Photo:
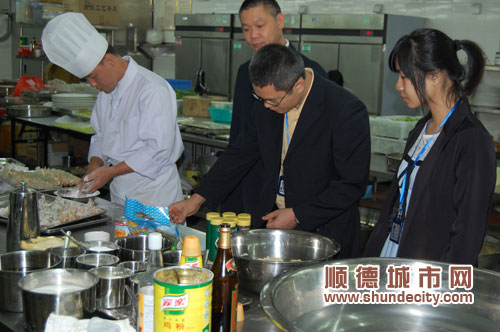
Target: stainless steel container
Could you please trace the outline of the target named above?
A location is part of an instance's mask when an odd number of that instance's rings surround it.
[[[246,231],[240,231],[232,234],[231,243],[232,251],[237,267],[240,287],[254,293],[259,293],[266,283],[273,278],[286,272],[300,267],[331,259],[340,251],[340,245],[335,241],[320,235],[302,231],[290,230],[255,229]]]
[[[167,250],[169,251],[164,251],[162,252],[164,267],[173,266],[179,266],[181,258],[182,252],[182,250]]]
[[[122,262],[117,265],[119,267],[130,269],[135,274],[137,273],[146,271],[149,265],[147,262],[135,261],[124,261],[126,262]]]
[[[47,249],[47,251],[57,255],[62,259],[61,264],[57,267],[64,268],[77,268],[76,258],[81,255],[86,253],[85,249],[78,247],[69,247],[65,249],[63,245],[59,247],[55,247]]]
[[[19,282],[19,286],[22,291],[24,318],[30,330],[39,331],[44,331],[46,321],[49,315],[53,313],[60,315],[71,316],[81,319],[90,317],[96,308],[96,287],[99,279],[94,275],[86,271],[75,269],[54,269],[40,272],[35,272],[23,278]]]
[[[7,229],[7,242],[6,251],[12,251],[21,250],[21,241],[28,241],[32,238],[37,238],[40,234],[40,226],[38,210],[38,196],[36,191],[26,187],[26,183],[21,182],[19,187],[10,192],[9,199],[9,221]]]
[[[130,278],[133,274],[132,270],[114,266],[105,266],[92,269],[89,272],[97,276],[99,279],[97,286],[97,308],[111,309],[123,307],[126,303],[127,297],[125,285],[130,284]]]
[[[108,241],[87,241],[89,242],[84,242],[85,247],[87,248],[87,252],[90,253],[100,253],[113,255],[117,256],[119,252],[119,247],[115,243]]]
[[[7,107],[7,115],[15,117],[25,117],[30,118],[43,117],[47,117],[51,115],[52,109],[53,108],[45,106],[39,105],[13,105]]]
[[[26,275],[34,271],[40,270],[44,270],[56,267],[61,263],[61,258],[57,255],[44,251],[17,251],[0,255],[0,310],[15,312],[23,312],[21,291],[18,287],[19,280]]]
[[[500,285],[500,273],[473,268],[473,287],[469,290],[459,288],[451,291],[448,284],[449,278],[448,269],[450,265],[445,263],[394,258],[358,258],[310,265],[277,277],[264,287],[260,296],[261,306],[271,321],[285,331],[309,332],[344,331],[464,331],[498,331],[499,327],[498,321]],[[440,303],[437,307],[430,304],[406,304],[402,303],[356,304],[325,302],[324,295],[344,292],[365,293],[370,294],[372,289],[356,291],[356,269],[359,265],[379,267],[379,288],[375,291],[385,293],[422,295],[426,291],[433,294],[444,293],[443,295],[458,298],[457,293],[469,292],[473,294],[473,304],[448,304]],[[325,287],[325,265],[339,265],[348,267],[347,290]],[[407,265],[410,269],[409,288],[387,289],[388,278],[386,271],[391,264],[396,267]],[[442,269],[440,287],[434,289],[420,288],[420,267],[427,271],[427,267]]]
[[[107,254],[97,253],[91,253],[87,254],[81,255],[76,258],[77,266],[80,269],[84,269],[89,270],[96,267],[105,266],[113,266],[119,263],[119,258],[116,256]]]
[[[120,248],[119,252],[119,256],[121,261],[146,261],[149,254],[149,250],[147,250],[147,234],[140,234],[142,235],[137,235],[120,238],[114,241]],[[169,250],[174,245],[174,241],[170,237],[163,236],[162,250]]]

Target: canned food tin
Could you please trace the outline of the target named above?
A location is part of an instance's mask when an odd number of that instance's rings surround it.
[[[155,309],[154,313],[155,327],[155,331],[196,331],[209,332],[211,320],[212,288],[213,274],[209,269],[180,266],[174,266],[158,270],[154,275],[154,294]]]

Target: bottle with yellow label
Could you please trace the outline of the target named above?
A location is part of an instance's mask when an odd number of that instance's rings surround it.
[[[216,257],[211,269],[214,274],[213,282],[212,305],[212,331],[221,332],[231,332],[236,331],[236,312],[238,293],[238,279],[237,270],[232,253],[230,241],[231,231],[229,224],[223,223],[220,228],[220,235],[219,244]]]
[[[184,239],[183,247],[181,257],[180,266],[186,265],[185,266],[197,267],[201,268],[203,267],[199,237],[192,235],[186,235]]]

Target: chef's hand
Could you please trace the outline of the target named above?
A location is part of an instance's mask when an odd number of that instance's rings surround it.
[[[268,214],[262,217],[262,220],[268,221],[267,222],[266,228],[287,229],[293,229],[296,227],[295,216],[294,212],[292,208],[285,208],[281,209],[275,210]]]
[[[189,199],[182,201],[177,202],[169,206],[169,213],[170,219],[177,223],[183,223],[187,217],[195,214],[200,209],[202,204],[207,200],[202,196],[195,193]]]
[[[114,177],[111,167],[100,167],[95,170],[84,177],[83,180],[89,187],[85,190],[89,194],[94,192],[102,187],[110,180]]]
[[[103,166],[104,164],[103,160],[97,157],[92,157],[87,168],[87,170],[85,174],[77,185],[76,188],[81,191],[85,190],[85,191],[91,193],[87,190],[91,187],[89,182],[85,180],[87,176],[93,172],[97,169]],[[84,188],[86,187],[86,184],[88,188]]]

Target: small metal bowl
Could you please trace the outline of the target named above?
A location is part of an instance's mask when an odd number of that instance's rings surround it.
[[[113,255],[100,253],[93,253],[89,254],[79,255],[76,260],[78,268],[81,269],[89,270],[96,267],[105,266],[113,266],[119,263],[119,258]]]
[[[55,192],[56,195],[66,199],[72,200],[83,203],[88,203],[88,201],[92,198],[94,198],[100,195],[100,191],[96,191],[90,194],[85,194],[81,193],[77,198],[73,195],[71,195],[73,188],[63,188],[56,191]]]
[[[238,274],[241,287],[254,293],[260,293],[265,284],[275,277],[291,270],[307,265],[331,259],[340,251],[340,245],[335,241],[324,236],[312,233],[294,230],[253,229],[255,230],[241,231],[232,234],[231,243],[232,250],[238,270]]]

